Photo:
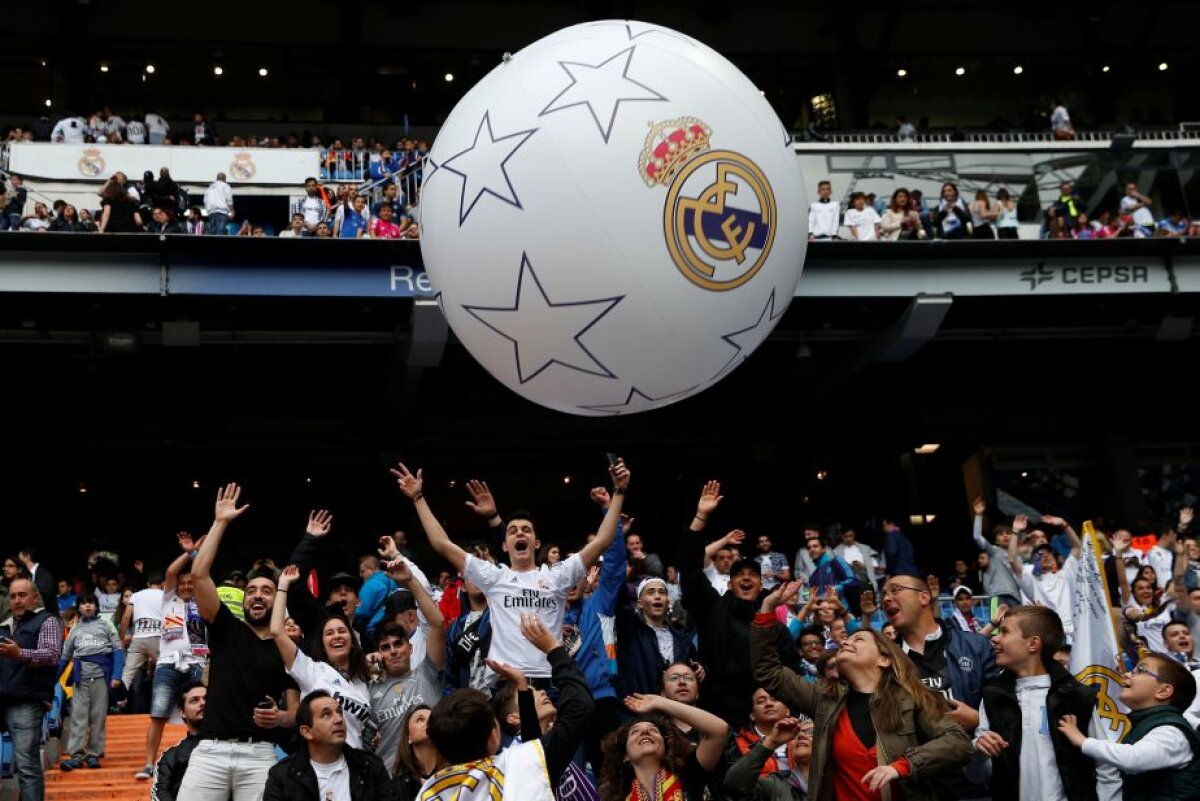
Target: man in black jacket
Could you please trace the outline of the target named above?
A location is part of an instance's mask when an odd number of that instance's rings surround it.
[[[740,727],[749,713],[753,694],[757,686],[754,681],[749,656],[750,626],[757,610],[762,587],[761,570],[757,561],[745,557],[732,565],[727,593],[720,594],[704,574],[702,567],[705,543],[701,533],[722,499],[719,482],[709,481],[703,489],[695,515],[680,541],[679,565],[684,606],[689,612],[698,634],[700,661],[706,672],[705,683],[715,687],[718,691],[706,694],[703,706],[736,728]],[[776,631],[780,659],[790,666],[795,660],[795,647],[785,627],[779,626]]]
[[[389,776],[381,760],[371,752],[347,747],[344,719],[337,700],[324,690],[316,690],[303,698],[297,711],[298,730],[305,743],[297,753],[277,763],[269,772],[263,795],[263,801],[392,801],[394,794]]]
[[[199,741],[199,731],[205,710],[207,690],[205,686],[199,683],[191,683],[184,686],[179,693],[177,704],[182,718],[187,727],[187,734],[183,740],[163,752],[155,767],[155,780],[151,793],[151,801],[175,801],[184,776],[191,753]]]

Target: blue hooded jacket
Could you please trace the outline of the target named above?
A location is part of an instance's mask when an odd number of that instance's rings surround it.
[[[573,626],[579,635],[575,644],[565,643],[588,683],[594,698],[615,698],[616,658],[615,613],[618,595],[624,588],[626,573],[626,559],[623,526],[618,521],[617,532],[613,541],[603,554],[599,578],[595,592],[584,600],[568,606],[564,618],[564,629]]]

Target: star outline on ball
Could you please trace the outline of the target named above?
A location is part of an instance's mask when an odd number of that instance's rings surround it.
[[[620,416],[629,411],[630,405],[634,403],[635,396],[648,403],[655,403],[687,395],[701,385],[697,384],[685,389],[656,397],[652,397],[639,389],[635,386],[631,386],[624,402],[604,404],[577,405],[575,408],[608,413],[613,416]],[[651,409],[640,408],[631,410],[635,412],[646,411]]]
[[[518,209],[524,210],[507,171],[507,163],[538,129],[523,130],[497,137],[494,133],[489,111],[485,111],[477,129],[471,146],[445,159],[435,166],[435,171],[445,171],[459,176],[462,181],[460,196],[459,227],[463,225],[472,211],[486,193],[503,202]],[[498,193],[488,182],[483,182],[467,205],[468,186],[472,182],[469,174],[452,166],[453,162],[476,150],[481,144],[480,139],[486,127],[488,144],[492,146],[507,140],[519,138],[519,140],[496,165],[511,198]]]
[[[749,356],[747,349],[751,351],[766,340],[766,334],[752,347],[744,346],[735,340],[740,336],[757,330],[765,323],[770,324],[782,316],[786,308],[776,313],[775,309],[776,289],[772,288],[767,300],[755,322],[750,325],[723,335],[721,339],[734,348],[735,352],[721,369],[709,380],[715,382],[721,378],[734,367],[738,365]]]
[[[527,384],[554,364],[589,375],[615,380],[618,376],[604,365],[584,343],[581,339],[626,297],[621,295],[590,300],[554,302],[550,300],[527,255],[523,252],[513,305],[509,307],[483,306],[462,304],[462,308],[484,326],[512,343],[518,379],[521,385]],[[484,313],[511,313],[520,311],[527,272],[541,298],[545,308],[576,308],[588,306],[604,307],[570,338],[597,369],[589,369],[552,356],[546,359],[526,376],[521,355],[521,340],[511,335],[487,320]]]
[[[597,64],[561,60],[557,62],[571,80],[543,109],[538,117],[580,106],[585,106],[598,129],[606,145],[609,141],[621,103],[642,101],[659,102],[670,100],[654,89],[630,77],[629,72],[636,46],[630,46]],[[633,97],[612,97],[612,106],[606,128],[592,103],[594,98],[586,98],[554,107],[577,86],[582,86],[579,76],[572,72],[571,67],[580,68],[580,75],[588,74],[582,70],[592,70],[594,74],[604,74],[606,66],[625,56],[625,61],[621,71],[621,80],[638,87],[651,96]]]
[[[616,25],[624,28],[629,42],[643,36],[656,33],[678,39],[693,47],[700,46],[695,40],[683,33],[666,28],[655,26],[649,23],[641,23],[630,20],[609,20],[590,23],[591,26],[609,26]],[[646,26],[636,34],[633,31],[635,24]]]

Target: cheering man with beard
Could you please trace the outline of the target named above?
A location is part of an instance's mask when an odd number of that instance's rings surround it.
[[[283,739],[280,727],[293,728],[300,697],[295,683],[286,675],[283,660],[270,634],[270,622],[276,597],[276,578],[273,570],[259,568],[250,575],[244,598],[244,624],[220,600],[210,572],[226,528],[250,507],[237,505],[242,489],[236,484],[230,484],[218,491],[214,522],[193,564],[196,603],[208,626],[210,656],[209,693],[198,744],[193,751],[178,797],[193,801],[260,801],[269,771],[276,761],[275,744]],[[286,699],[287,712],[280,711],[280,698]]]
[[[619,459],[610,469],[614,484],[611,501],[596,536],[577,553],[554,566],[537,565],[535,556],[540,546],[533,522],[528,514],[518,513],[505,524],[503,550],[508,554],[511,566],[495,565],[468,554],[451,540],[424,497],[422,470],[412,474],[402,463],[392,471],[402,492],[412,501],[433,548],[464,577],[485,592],[492,619],[492,639],[489,658],[520,670],[538,689],[548,689],[551,672],[545,653],[532,646],[520,633],[520,615],[525,612],[535,614],[550,632],[561,632],[568,591],[583,579],[587,571],[614,541],[631,473]]]

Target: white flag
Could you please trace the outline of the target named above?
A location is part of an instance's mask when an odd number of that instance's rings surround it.
[[[1070,670],[1080,682],[1098,686],[1097,712],[1109,739],[1120,742],[1130,728],[1127,709],[1119,700],[1123,668],[1110,608],[1107,586],[1099,542],[1091,523],[1087,521],[1083,525],[1082,549],[1077,579],[1072,597],[1074,624],[1074,637],[1071,651]]]

